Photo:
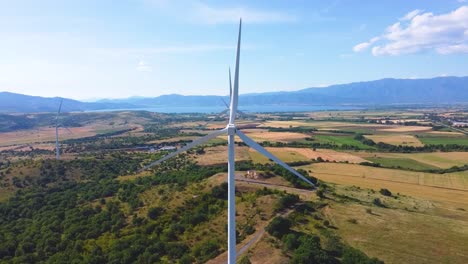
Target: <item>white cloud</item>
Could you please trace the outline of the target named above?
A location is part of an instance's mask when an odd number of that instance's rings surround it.
[[[357,45],[353,47],[353,51],[356,52],[360,52],[365,50],[375,42],[379,40],[379,37],[375,37],[371,39],[369,42],[365,42],[358,44]]]
[[[243,20],[243,22],[250,23],[264,23],[287,22],[292,22],[296,21],[296,17],[283,13],[278,12],[261,10],[257,10],[249,8],[241,7],[215,7],[209,6],[205,4],[200,3],[195,6],[194,13],[195,19],[201,22],[210,24],[233,23],[238,22],[241,17]]]
[[[354,46],[353,51],[359,52],[371,47],[373,56],[390,55],[397,55],[408,54],[432,50],[440,54],[464,53],[468,53],[468,6],[463,6],[449,13],[437,15],[429,12],[421,14],[418,9],[407,14],[408,20],[402,20],[388,27],[383,35],[373,38],[375,41],[364,42]]]
[[[468,2],[468,0],[456,0],[460,3],[464,3]]]
[[[413,19],[414,17],[424,11],[422,10],[417,9],[415,10],[414,10],[406,14],[404,17],[400,18],[401,21],[407,21]]]
[[[453,45],[444,47],[440,47],[436,49],[438,53],[443,54],[462,53],[468,53],[468,44],[462,44],[458,45]]]
[[[142,60],[140,60],[137,67],[136,68],[137,71],[146,72],[152,72],[152,67],[151,67],[148,65]]]

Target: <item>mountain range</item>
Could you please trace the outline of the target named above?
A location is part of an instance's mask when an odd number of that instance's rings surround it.
[[[328,105],[332,106],[347,105],[372,106],[381,105],[422,104],[468,104],[468,76],[464,77],[440,77],[429,79],[384,79],[373,81],[334,85],[318,88],[308,88],[296,91],[286,92],[272,92],[241,95],[239,101],[240,106],[257,105]],[[64,99],[65,111],[87,111],[107,109],[124,109],[143,108],[167,106],[174,107],[223,106],[222,99],[229,101],[227,96],[188,96],[171,94],[151,98],[147,97],[133,97],[125,99],[105,99],[94,102],[83,102],[71,99]],[[0,112],[56,112],[60,97],[48,98],[18,94],[7,92],[0,92]]]

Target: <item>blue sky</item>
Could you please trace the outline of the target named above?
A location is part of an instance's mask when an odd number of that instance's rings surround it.
[[[157,96],[164,93],[228,95],[228,67],[234,65],[238,18],[242,15],[244,23],[241,56],[240,93],[294,90],[310,87],[387,78],[424,78],[449,75],[462,76],[468,75],[468,0],[352,0],[320,1],[316,0],[274,1],[212,1],[142,0],[112,1],[108,0],[50,1],[0,0],[0,90],[43,96],[58,96],[79,99],[102,98],[122,98],[132,96]]]

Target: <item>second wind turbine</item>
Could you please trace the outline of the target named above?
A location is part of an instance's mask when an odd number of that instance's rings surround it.
[[[312,186],[315,186],[312,182],[269,152],[264,148],[236,128],[235,121],[238,103],[239,77],[239,70],[240,50],[241,36],[242,20],[240,20],[237,48],[233,90],[231,90],[229,123],[227,124],[226,128],[213,132],[190,143],[176,151],[171,153],[164,157],[142,168],[141,170],[145,170],[181,153],[189,149],[206,142],[209,140],[224,134],[228,134],[228,264],[236,264],[236,235],[235,212],[235,135],[237,135],[245,144],[261,153],[268,158],[286,169],[298,177]]]

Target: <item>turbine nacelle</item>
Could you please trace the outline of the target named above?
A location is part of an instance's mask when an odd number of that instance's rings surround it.
[[[227,135],[235,135],[237,131],[237,129],[235,125],[236,124],[228,124],[225,129],[226,129],[227,133]]]

